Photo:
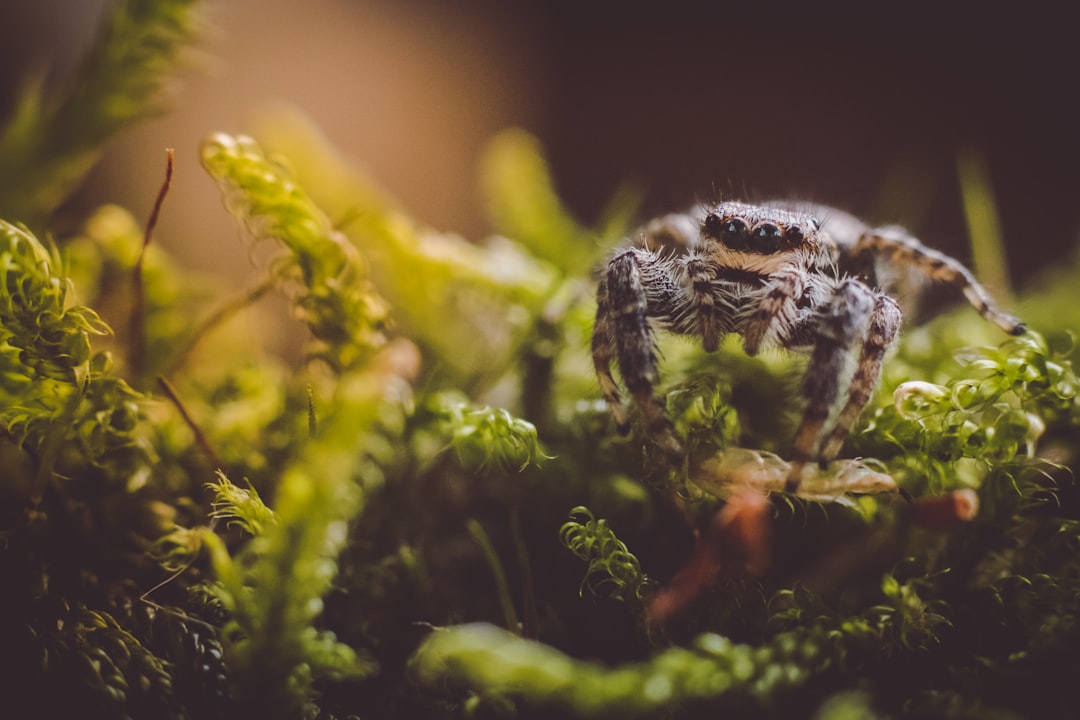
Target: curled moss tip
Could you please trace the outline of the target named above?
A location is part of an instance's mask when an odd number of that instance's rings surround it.
[[[277,240],[287,249],[287,258],[271,266],[280,286],[291,299],[297,316],[307,324],[315,339],[310,355],[325,361],[338,371],[366,363],[387,340],[385,331],[389,323],[389,306],[369,280],[367,267],[359,253],[340,232],[336,231],[324,213],[296,182],[288,168],[281,161],[269,158],[254,140],[246,136],[215,133],[204,141],[200,150],[203,166],[218,183],[227,208],[257,240]]]

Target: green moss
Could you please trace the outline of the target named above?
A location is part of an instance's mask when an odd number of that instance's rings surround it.
[[[40,83],[31,84],[23,94],[13,117],[0,135],[0,217],[36,224],[45,220],[75,188],[100,155],[103,143],[116,131],[161,109],[166,82],[174,68],[180,51],[193,40],[198,22],[196,0],[123,0],[107,15],[97,42],[63,90],[54,96],[45,96]]]

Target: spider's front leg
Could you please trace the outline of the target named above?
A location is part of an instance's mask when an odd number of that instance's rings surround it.
[[[804,465],[815,459],[826,463],[835,457],[848,433],[868,401],[880,377],[883,359],[897,338],[901,322],[901,314],[898,304],[886,295],[876,293],[864,284],[854,279],[846,279],[838,284],[831,299],[813,320],[814,347],[803,385],[806,408],[793,442],[793,456],[786,486],[788,492],[797,491]],[[841,396],[841,384],[852,348],[857,342],[860,347],[857,364],[847,389],[847,400],[837,416],[832,431],[819,452],[826,423],[833,407]]]
[[[658,366],[653,329],[649,317],[660,314],[658,308],[669,305],[676,291],[663,260],[657,253],[640,248],[631,248],[619,252],[610,262],[598,290],[596,319],[592,340],[592,352],[594,365],[603,395],[615,420],[618,431],[623,434],[629,431],[628,416],[611,373],[611,360],[616,356],[623,381],[641,412],[648,434],[670,457],[681,459],[683,448],[674,436],[662,402],[655,395],[653,389],[659,380]]]
[[[868,329],[848,391],[847,401],[839,413],[819,455],[820,462],[829,462],[836,458],[847,436],[870,399],[881,375],[883,360],[898,338],[903,318],[899,304],[887,295],[877,293]]]

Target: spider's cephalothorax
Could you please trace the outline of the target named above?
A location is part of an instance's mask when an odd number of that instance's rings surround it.
[[[727,333],[741,334],[745,351],[752,356],[769,344],[811,355],[802,388],[806,408],[794,438],[789,490],[797,487],[803,466],[812,459],[824,463],[834,459],[877,384],[884,357],[897,338],[902,318],[900,306],[890,295],[921,280],[935,280],[957,287],[980,314],[1013,335],[1025,332],[1022,323],[998,310],[989,296],[960,262],[927,247],[898,227],[872,229],[851,215],[820,206],[778,203],[759,206],[736,202],[723,202],[694,213],[667,215],[644,226],[633,245],[617,251],[608,263],[599,286],[592,352],[600,387],[621,433],[629,429],[628,415],[611,372],[612,358],[617,358],[621,376],[642,415],[649,435],[673,458],[683,453],[654,389],[659,379],[653,326],[701,338],[705,350],[714,351]]]

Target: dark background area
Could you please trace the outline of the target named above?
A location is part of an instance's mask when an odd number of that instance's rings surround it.
[[[1004,11],[898,3],[846,7],[781,3],[459,3],[322,0],[304,4],[268,0],[211,0],[207,5],[208,42],[174,98],[175,112],[118,137],[74,207],[110,200],[147,213],[162,170],[161,147],[178,147],[178,178],[159,235],[192,264],[212,268],[248,260],[226,217],[198,211],[217,194],[195,163],[198,140],[213,130],[245,131],[251,114],[261,103],[283,99],[307,111],[340,147],[431,225],[477,237],[486,229],[476,189],[475,164],[484,141],[500,129],[518,124],[538,134],[547,149],[562,195],[585,222],[594,218],[621,181],[637,181],[646,191],[643,216],[721,197],[801,196],[845,208],[876,222],[901,222],[931,244],[966,259],[967,241],[958,185],[957,154],[965,149],[983,157],[997,201],[1013,276],[1022,286],[1038,270],[1071,255],[1080,225],[1080,142],[1076,134],[1077,34],[1066,16],[1028,4]],[[0,14],[0,109],[29,71],[44,71],[59,86],[85,50],[106,1],[49,0],[39,3],[6,3]],[[197,245],[199,238],[212,242],[212,253]]]
[[[1030,6],[1022,13],[990,14],[985,10],[933,9],[903,3],[875,4],[860,10],[776,4],[669,6],[661,16],[645,10],[576,13],[562,2],[551,20],[551,114],[546,141],[565,194],[580,207],[594,209],[616,178],[643,177],[649,189],[648,208],[658,212],[714,192],[753,197],[800,196],[844,207],[877,222],[903,222],[933,245],[966,255],[966,238],[957,177],[957,153],[965,148],[982,154],[998,201],[1013,275],[1023,277],[1056,260],[1075,243],[1078,220],[1080,142],[1076,132],[1077,51],[1067,26]]]

